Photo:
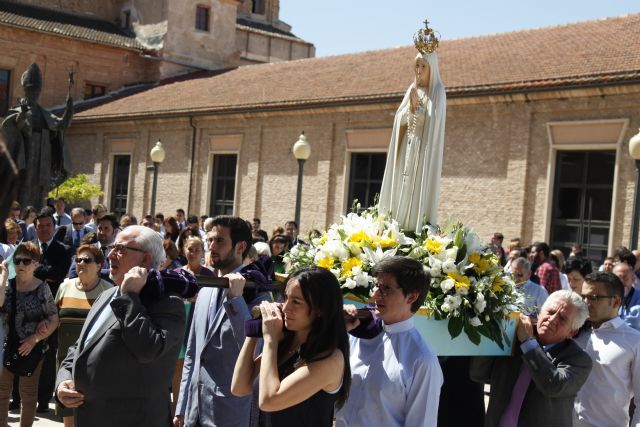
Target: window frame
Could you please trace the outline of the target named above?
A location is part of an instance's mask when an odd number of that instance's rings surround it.
[[[369,193],[371,189],[371,185],[379,181],[380,187],[384,176],[384,167],[383,170],[383,175],[378,179],[371,179],[372,160],[372,156],[384,156],[384,163],[386,163],[387,152],[378,150],[359,150],[357,151],[349,151],[348,162],[348,168],[346,176],[348,176],[346,191],[346,195],[345,212],[350,212],[353,204],[354,198],[355,175],[356,172],[354,167],[355,156],[368,156],[368,168],[367,179],[358,179],[358,184],[363,182],[366,184],[367,188],[366,192],[369,197],[374,196]],[[368,199],[367,201],[358,200],[363,209],[370,207]]]
[[[218,214],[215,209],[216,201],[216,188],[217,180],[219,177],[216,172],[220,168],[216,166],[216,156],[220,157],[235,156],[235,169],[233,174],[221,178],[228,180],[232,177],[234,186],[232,194],[233,199],[224,199],[225,201],[232,200],[232,208],[231,215],[235,214],[238,190],[238,177],[239,153],[237,152],[223,151],[211,152],[210,158],[211,172],[209,182],[210,187],[209,196],[208,211],[210,216],[214,216]]]
[[[211,18],[210,20],[211,9],[209,6],[201,4],[196,5],[195,20],[195,31],[210,32],[210,24]],[[202,17],[200,14],[201,12],[205,14],[203,15],[204,19],[204,22],[201,22]]]

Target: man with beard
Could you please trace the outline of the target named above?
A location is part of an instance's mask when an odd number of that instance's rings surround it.
[[[269,298],[269,294],[265,292],[256,293],[245,290],[245,278],[238,273],[244,266],[243,261],[251,246],[251,230],[247,223],[241,218],[230,216],[218,216],[214,218],[213,228],[207,235],[209,241],[210,259],[219,276],[229,278],[229,288],[202,288],[197,297],[185,357],[179,396],[174,421],[174,427],[216,426],[220,427],[249,425],[251,396],[235,397],[231,394],[230,387],[235,363],[245,338],[244,329],[244,322],[251,318],[250,308]]]

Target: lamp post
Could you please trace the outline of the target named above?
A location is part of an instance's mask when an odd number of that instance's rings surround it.
[[[303,131],[298,140],[294,143],[292,151],[294,156],[297,160],[299,165],[298,174],[295,211],[295,222],[300,230],[300,218],[301,196],[302,191],[303,169],[305,161],[308,159],[311,153],[311,148],[309,143],[308,143]]]
[[[638,249],[638,236],[640,220],[640,199],[639,195],[640,189],[640,129],[638,133],[629,140],[629,150],[631,157],[635,160],[636,170],[636,176],[634,197],[632,219],[631,228],[630,245],[629,249],[632,250]]]
[[[158,169],[160,164],[164,161],[165,157],[165,151],[160,140],[160,138],[150,152],[150,156],[153,163],[153,177],[152,192],[150,213],[152,216],[155,215],[155,209],[157,189],[157,183]]]

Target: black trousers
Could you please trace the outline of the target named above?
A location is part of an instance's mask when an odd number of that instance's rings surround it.
[[[56,329],[47,339],[50,348],[45,354],[43,360],[43,364],[38,386],[38,406],[48,406],[54,392],[56,373],[56,355],[58,344],[58,332]]]

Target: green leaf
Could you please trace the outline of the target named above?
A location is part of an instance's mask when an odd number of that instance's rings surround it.
[[[449,319],[448,326],[448,330],[452,338],[457,338],[455,337],[459,336],[462,331],[463,327],[463,322],[461,318],[457,317],[453,317]]]
[[[491,319],[490,324],[494,338],[493,336],[492,340],[497,343],[501,350],[504,350],[503,337],[502,329],[500,325],[495,319]]]
[[[456,258],[456,264],[461,262],[465,257],[467,253],[467,248],[466,244],[461,245],[463,246],[459,246]]]
[[[455,233],[453,241],[455,246],[460,247],[461,247],[464,242],[464,237],[462,228],[458,228]]]
[[[483,324],[483,325],[478,326],[476,329],[479,333],[486,337],[490,339],[493,339],[492,335],[487,326]]]
[[[481,337],[479,333],[476,328],[472,326],[465,322],[464,326],[464,330],[470,341],[476,345],[480,345],[479,344],[481,340]]]
[[[85,174],[78,174],[77,176],[71,177],[66,180],[59,186],[49,192],[47,197],[63,197],[68,204],[73,204],[79,201],[88,200],[94,196],[100,196],[104,194],[99,185],[89,183]]]

